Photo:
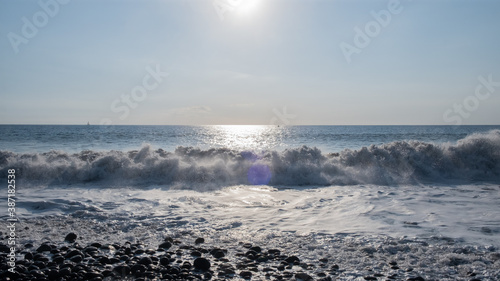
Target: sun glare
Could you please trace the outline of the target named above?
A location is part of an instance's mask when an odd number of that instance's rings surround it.
[[[256,13],[259,8],[261,0],[248,0],[244,1],[239,1],[240,4],[235,8],[235,13],[242,16],[250,16]]]

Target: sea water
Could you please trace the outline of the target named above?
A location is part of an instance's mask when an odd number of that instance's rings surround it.
[[[484,248],[492,251],[500,246],[500,126],[91,126],[43,126],[1,125],[0,130],[0,179],[7,187],[7,169],[16,169],[16,209],[19,220],[19,236],[22,241],[37,244],[71,231],[79,233],[81,241],[141,241],[154,244],[166,236],[210,237],[212,243],[246,241],[267,245],[286,246],[292,252],[300,252],[312,260],[338,252],[351,261],[360,259],[347,256],[351,252],[341,247],[385,247],[402,240],[407,250],[395,249],[422,258],[423,262],[433,263],[419,248],[420,243],[437,242],[438,255],[449,260],[454,251],[466,247]],[[1,204],[0,217],[4,222],[8,217],[6,204]],[[7,201],[6,190],[0,197],[3,203]],[[445,249],[451,240],[455,250]],[[307,245],[306,255],[302,246]]]

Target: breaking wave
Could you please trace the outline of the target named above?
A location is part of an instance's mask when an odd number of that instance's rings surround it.
[[[238,151],[222,148],[204,150],[192,147],[179,147],[172,152],[152,148],[149,144],[136,151],[82,151],[74,154],[58,151],[19,154],[8,151],[0,151],[0,178],[6,178],[8,169],[16,168],[16,178],[25,185],[63,185],[93,183],[100,183],[113,186],[143,186],[158,185],[183,188],[197,188],[201,185],[216,188],[230,185],[249,184],[267,184],[275,186],[307,186],[369,184],[388,185],[451,182],[455,183],[470,182],[498,182],[500,178],[500,130],[493,130],[486,133],[470,135],[454,143],[435,144],[418,141],[399,141],[378,145],[373,145],[357,150],[345,150],[338,153],[323,154],[318,148],[304,146],[282,151]]]

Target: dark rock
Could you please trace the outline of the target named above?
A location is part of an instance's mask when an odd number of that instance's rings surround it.
[[[51,280],[57,279],[59,276],[59,271],[56,269],[49,269],[51,270],[47,270],[46,273],[47,277]]]
[[[197,238],[195,241],[195,244],[201,244],[205,242],[205,239],[200,237],[201,238]]]
[[[192,266],[190,262],[186,261],[182,264],[181,268],[186,269],[190,269]]]
[[[66,260],[67,259],[70,259],[71,257],[76,256],[78,255],[83,257],[84,255],[81,251],[77,250],[73,250],[69,252],[65,255]]]
[[[67,242],[68,242],[72,243],[76,241],[77,237],[77,234],[73,233],[68,233],[70,234],[67,234],[64,240]]]
[[[63,277],[68,276],[70,275],[72,271],[71,270],[69,267],[66,267],[59,270],[59,276]]]
[[[134,251],[135,256],[136,255],[140,255],[146,252],[142,249],[138,249]]]
[[[110,264],[109,259],[108,257],[104,256],[102,257],[101,257],[98,259],[99,263],[103,265]]]
[[[127,247],[126,249],[125,247],[125,254],[127,255],[131,255],[132,253],[132,252],[131,248]]]
[[[24,247],[26,249],[34,247],[33,246],[33,244],[29,243],[25,244]]]
[[[76,256],[72,256],[69,260],[76,263],[80,263],[83,259],[83,256],[77,255]]]
[[[60,264],[64,262],[64,257],[60,255],[52,257],[52,261],[58,264]]]
[[[296,281],[297,280],[304,281],[310,281],[315,280],[312,277],[305,273],[299,273],[295,274],[295,276]]]
[[[161,257],[159,261],[161,265],[166,266],[170,263],[170,259],[166,257]]]
[[[130,269],[132,274],[137,275],[139,273],[144,273],[147,269],[147,267],[145,265],[141,264],[137,264],[133,265]]]
[[[152,262],[152,261],[150,257],[144,257],[140,259],[138,263],[147,266],[153,263]]]
[[[175,266],[176,267],[170,267],[167,272],[168,272],[168,274],[174,275],[178,275],[180,272],[180,268],[179,268]]]
[[[114,275],[114,273],[110,270],[104,270],[101,272],[104,277],[113,277]]]
[[[97,272],[93,271],[89,271],[85,273],[84,278],[88,280],[91,279],[97,278],[101,278],[101,280],[104,276],[101,274]]]
[[[171,249],[172,243],[167,241],[166,241],[162,243],[157,247],[160,248],[168,250],[170,247]]]
[[[275,249],[270,249],[269,251],[268,249],[268,254],[270,255],[279,256],[281,252],[279,251],[281,250]]]
[[[194,267],[199,270],[205,271],[209,270],[209,269],[211,265],[209,261],[206,259],[201,257],[194,260]]]
[[[42,244],[36,251],[40,253],[40,252],[51,251],[52,249],[50,245],[46,244]]]
[[[115,272],[120,276],[125,276],[129,274],[130,274],[131,270],[129,266],[125,265],[118,265],[112,270]]]
[[[33,254],[29,252],[25,254],[25,259],[28,260],[33,260]]]
[[[258,256],[256,259],[256,261],[260,263],[267,262],[269,260],[268,257],[264,256]]]
[[[300,263],[300,259],[298,257],[294,256],[290,256],[286,258],[285,261],[285,262],[290,263]]]
[[[410,278],[406,279],[409,281],[425,281],[425,279],[419,276]]]
[[[201,255],[201,252],[197,251],[193,251],[191,254],[192,256],[197,257],[201,257],[202,253]]]
[[[215,249],[211,251],[211,255],[215,258],[221,258],[225,256],[225,254],[223,250],[219,249]]]
[[[240,277],[241,277],[245,279],[250,279],[252,277],[252,273],[249,271],[242,271],[241,273],[240,271],[240,275],[239,273]]]
[[[97,247],[89,246],[85,248],[84,247],[83,252],[87,253],[94,252],[98,252],[98,248]]]
[[[10,253],[10,248],[6,245],[2,243],[0,243],[0,252],[6,253]]]
[[[245,248],[251,248],[252,246],[252,244],[248,243],[244,243],[242,246]]]
[[[252,250],[258,253],[261,253],[262,251],[262,249],[260,247],[256,246],[252,247],[249,249]]]
[[[377,280],[377,278],[373,276],[367,276],[363,277],[365,280]]]

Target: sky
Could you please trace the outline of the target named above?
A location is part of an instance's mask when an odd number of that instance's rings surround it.
[[[500,0],[449,1],[413,0],[179,0],[38,0],[5,0],[0,3],[0,124],[89,124],[213,125],[217,124],[304,125],[421,125],[500,124]]]

